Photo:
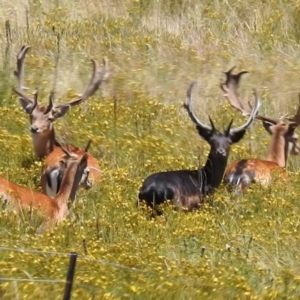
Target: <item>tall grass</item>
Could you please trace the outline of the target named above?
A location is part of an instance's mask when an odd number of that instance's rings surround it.
[[[89,137],[93,138],[92,153],[99,160],[103,173],[101,184],[88,191],[81,191],[71,216],[64,223],[41,235],[35,233],[41,219],[36,215],[14,215],[4,207],[0,213],[0,246],[63,252],[76,251],[90,259],[80,258],[76,270],[73,299],[298,299],[300,271],[299,260],[299,157],[291,157],[289,162],[290,182],[285,186],[277,179],[268,190],[255,185],[244,197],[234,198],[221,186],[214,198],[214,206],[204,206],[199,212],[188,214],[177,213],[166,205],[163,216],[151,221],[145,208],[136,209],[137,193],[143,179],[152,172],[181,168],[194,168],[204,163],[208,152],[208,145],[199,138],[192,124],[181,108],[189,82],[195,78],[198,83],[195,95],[195,108],[200,118],[207,122],[207,114],[211,115],[220,130],[234,117],[234,125],[240,125],[244,120],[226,104],[219,85],[223,73],[235,64],[239,70],[247,70],[251,73],[243,78],[241,89],[244,100],[252,100],[251,88],[256,87],[264,103],[260,113],[276,117],[294,113],[298,104],[300,56],[299,42],[300,32],[300,1],[252,1],[140,0],[36,1],[0,0],[0,44],[0,143],[1,147],[0,174],[15,182],[39,190],[40,163],[34,159],[28,128],[28,120],[11,89],[16,83],[13,74],[16,53],[23,44],[32,46],[26,61],[25,84],[31,94],[37,86],[40,90],[40,101],[46,102],[54,81],[57,33],[61,36],[60,58],[57,76],[57,101],[70,100],[84,89],[91,71],[90,58],[100,59],[107,56],[111,69],[111,80],[82,107],[72,108],[65,118],[55,123],[57,134],[78,146],[83,146]],[[65,280],[67,257],[4,251],[0,249],[0,278],[54,279]],[[0,299],[61,299],[64,285],[46,283],[0,282]],[[243,141],[232,147],[230,160],[251,156],[264,158],[269,137],[259,122],[255,122]],[[104,264],[100,260],[142,269],[146,273]],[[10,25],[10,35],[6,34],[5,23]]]

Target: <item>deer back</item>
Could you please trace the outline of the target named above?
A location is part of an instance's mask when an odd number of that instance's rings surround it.
[[[18,212],[19,212],[25,207],[31,208],[35,209],[40,212],[45,216],[49,218],[53,218],[58,210],[59,209],[58,204],[46,195],[41,193],[24,187],[16,184],[10,181],[3,177],[0,177],[0,193],[5,201],[12,204],[13,208]]]
[[[287,179],[287,173],[285,168],[280,167],[277,163],[265,160],[255,159],[244,159],[233,162],[229,165],[226,170],[224,176],[224,180],[225,184],[229,184],[231,187],[235,186],[239,192],[247,188],[252,183],[259,183],[264,186],[270,185],[272,179],[276,175],[283,179]]]

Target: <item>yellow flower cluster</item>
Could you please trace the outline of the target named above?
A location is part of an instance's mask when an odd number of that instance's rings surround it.
[[[20,215],[13,215],[1,197],[0,202],[0,299],[62,299],[64,284],[50,280],[65,281],[69,257],[61,254],[72,251],[80,254],[76,268],[72,299],[300,299],[299,247],[300,170],[299,157],[289,157],[289,181],[284,185],[278,177],[269,188],[254,186],[242,197],[235,198],[222,186],[217,190],[213,203],[203,205],[199,211],[188,214],[175,212],[169,202],[163,205],[164,215],[151,220],[149,209],[143,204],[136,206],[138,190],[144,178],[152,173],[165,170],[194,168],[205,163],[210,146],[199,138],[194,126],[181,108],[187,87],[192,79],[197,79],[198,84],[194,104],[195,110],[200,119],[207,122],[207,114],[211,115],[218,128],[223,128],[232,117],[236,127],[245,120],[227,104],[218,86],[221,72],[236,64],[240,70],[249,70],[253,75],[243,78],[242,94],[245,100],[251,99],[251,88],[257,87],[263,104],[261,111],[264,115],[279,116],[296,110],[299,81],[300,0],[246,1],[147,0],[99,1],[31,1],[27,13],[21,0],[10,2],[5,1],[2,23],[8,18],[11,22],[13,42],[8,48],[4,25],[0,30],[1,50],[0,93],[0,144],[1,150],[0,175],[16,183],[36,190],[40,189],[41,162],[35,159],[28,130],[29,122],[11,89],[16,50],[24,43],[32,46],[26,62],[24,87],[40,89],[39,99],[45,104],[52,86],[57,45],[56,33],[61,34],[60,55],[56,83],[58,102],[72,100],[84,88],[90,69],[89,58],[108,58],[111,69],[111,80],[82,106],[73,107],[63,119],[55,121],[56,134],[61,137],[66,133],[69,144],[84,145],[89,137],[93,139],[90,153],[98,159],[103,175],[100,184],[87,191],[81,191],[69,217],[61,224],[41,235],[35,234],[42,221],[38,215],[25,209]],[[264,159],[269,137],[259,122],[255,122],[242,141],[231,147],[229,161],[253,156]],[[41,250],[47,253],[8,250],[4,248]],[[6,281],[2,278],[24,279],[22,281]]]

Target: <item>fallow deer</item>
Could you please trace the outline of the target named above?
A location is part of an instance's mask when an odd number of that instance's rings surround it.
[[[291,118],[289,123],[284,123],[283,119],[277,119],[256,114],[256,119],[261,120],[265,129],[271,136],[267,154],[266,160],[258,159],[246,159],[238,160],[230,164],[226,169],[223,181],[231,187],[236,187],[236,192],[240,192],[249,186],[251,183],[256,182],[266,186],[271,182],[272,174],[276,173],[286,178],[287,175],[285,169],[289,153],[295,155],[299,154],[299,145],[296,143],[298,138],[295,132],[296,127],[300,125],[300,105],[294,118]],[[248,73],[248,71],[243,71],[236,74],[232,73],[234,67],[227,72],[224,72],[226,76],[225,82],[221,84],[221,88],[225,93],[225,95],[230,104],[244,115],[249,115],[251,111],[251,106],[243,103],[238,92],[238,87],[240,79],[242,75]]]
[[[30,117],[30,128],[34,150],[36,157],[41,159],[45,158],[43,173],[41,179],[42,191],[49,196],[54,197],[58,192],[63,174],[59,162],[61,158],[64,154],[60,145],[55,138],[54,121],[67,113],[71,107],[79,104],[91,97],[98,89],[102,82],[108,79],[109,73],[107,61],[104,59],[102,68],[100,68],[97,62],[93,59],[91,60],[93,64],[93,75],[88,85],[82,95],[71,101],[63,103],[54,103],[54,95],[53,91],[50,93],[49,102],[47,106],[38,103],[38,92],[35,92],[33,99],[25,93],[23,85],[24,65],[24,61],[27,53],[30,48],[29,46],[22,46],[17,55],[17,71],[14,72],[18,82],[18,87],[13,89],[16,94],[18,94],[20,103],[24,110]],[[97,160],[91,155],[87,153],[88,159],[88,166],[90,169],[91,176],[94,180],[98,180],[101,176]],[[70,151],[80,157],[85,153],[83,149],[78,148],[74,146],[70,146]],[[91,188],[88,184],[85,188]]]
[[[78,190],[80,182],[88,179],[87,167],[88,155],[87,151],[91,142],[89,141],[84,153],[79,159],[70,153],[62,148],[64,154],[59,161],[61,167],[65,169],[59,191],[55,197],[51,198],[44,194],[16,184],[3,177],[0,177],[0,194],[7,202],[12,204],[16,211],[20,212],[25,207],[33,208],[42,214],[51,223],[57,223],[62,221],[69,213],[68,200],[74,201],[76,193]]]
[[[155,173],[146,178],[141,187],[138,197],[140,201],[144,200],[148,206],[152,208],[156,213],[161,214],[158,210],[156,206],[167,200],[171,200],[173,204],[176,208],[184,207],[189,210],[197,209],[207,195],[212,194],[216,188],[218,188],[222,181],[228,158],[231,144],[239,142],[243,137],[247,128],[253,123],[261,103],[255,90],[254,92],[255,102],[250,115],[246,123],[239,127],[235,128],[231,128],[233,121],[232,119],[224,133],[217,130],[211,118],[209,116],[210,126],[204,125],[195,115],[192,109],[192,92],[195,82],[193,82],[187,90],[187,94],[186,101],[183,105],[187,112],[190,118],[195,124],[199,134],[210,146],[210,151],[205,166],[196,170],[178,170]]]

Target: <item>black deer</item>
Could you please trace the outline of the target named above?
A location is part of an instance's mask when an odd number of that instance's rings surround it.
[[[204,197],[212,193],[221,184],[223,176],[227,163],[231,144],[239,142],[243,137],[247,129],[253,122],[261,104],[260,100],[255,90],[254,91],[255,103],[246,123],[237,128],[231,128],[233,120],[231,120],[226,130],[222,133],[216,129],[211,118],[209,117],[211,127],[204,124],[197,118],[191,108],[192,102],[192,92],[195,82],[192,82],[187,91],[186,101],[183,106],[191,119],[195,123],[199,134],[204,140],[208,142],[210,146],[210,150],[208,158],[204,167],[197,170],[178,170],[155,173],[146,178],[141,187],[138,197],[138,202],[144,200],[148,206],[154,209],[157,214],[162,214],[157,208],[157,206],[167,200],[171,200],[176,208],[186,207],[189,211],[199,208],[199,204],[203,203]]]

